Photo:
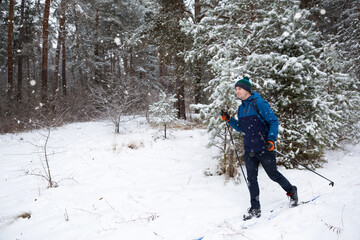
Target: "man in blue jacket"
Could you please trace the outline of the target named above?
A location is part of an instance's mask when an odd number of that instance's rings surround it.
[[[290,198],[293,206],[297,205],[298,199],[297,188],[290,183],[277,169],[275,151],[275,143],[278,133],[278,127],[279,123],[277,118],[267,102],[256,92],[251,92],[251,84],[248,77],[244,77],[235,84],[236,91],[238,98],[242,100],[242,104],[238,107],[238,119],[229,116],[229,114],[223,111],[221,112],[222,119],[227,121],[231,127],[243,134],[244,148],[245,152],[244,157],[247,172],[248,186],[250,192],[251,206],[248,210],[248,214],[244,215],[244,221],[255,217],[260,217],[261,215],[259,196],[259,187],[257,179],[259,162],[261,163],[268,176],[282,187]]]

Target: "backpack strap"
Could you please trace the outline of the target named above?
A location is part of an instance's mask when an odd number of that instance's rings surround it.
[[[266,121],[264,117],[261,115],[259,110],[257,106],[256,99],[257,98],[255,98],[251,100],[251,105],[256,112],[258,116],[260,119],[260,120],[264,125],[267,131],[269,131],[269,126],[267,125],[269,125]]]

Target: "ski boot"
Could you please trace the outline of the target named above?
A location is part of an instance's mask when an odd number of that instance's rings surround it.
[[[259,207],[259,209],[251,208],[253,207],[249,208],[247,214],[245,214],[243,215],[243,219],[244,221],[252,219],[254,217],[259,218],[261,215],[261,211]]]
[[[295,186],[293,186],[293,188],[291,192],[286,193],[286,194],[290,199],[290,207],[294,207],[298,205],[298,200],[297,187]]]

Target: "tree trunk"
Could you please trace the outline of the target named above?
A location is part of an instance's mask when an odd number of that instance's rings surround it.
[[[130,55],[129,70],[130,71],[129,74],[131,79],[132,79],[134,74],[133,67],[133,46],[130,46],[129,55]]]
[[[95,25],[95,47],[94,51],[95,61],[95,73],[94,71],[95,82],[98,84],[100,84],[100,74],[98,68],[98,64],[97,64],[100,58],[99,53],[100,44],[99,43],[99,14],[97,9],[96,8]]]
[[[18,101],[21,101],[22,99],[22,91],[23,73],[23,43],[24,29],[23,25],[24,21],[24,14],[25,0],[22,0],[21,3],[21,13],[20,20],[19,39],[19,46],[18,65],[18,83],[17,90],[18,88],[18,93],[17,98],[18,96]]]
[[[60,57],[61,47],[62,49],[62,83],[63,95],[66,95],[66,74],[65,75],[64,72],[64,65],[66,68],[66,60],[64,59],[64,55],[66,58],[65,49],[65,25],[66,5],[66,0],[62,0],[61,3],[61,12],[59,18],[59,29],[57,45],[56,52],[55,61],[54,82],[53,91],[53,95],[55,95],[57,90],[59,86],[59,77]],[[65,80],[65,85],[64,83]]]
[[[204,88],[202,84],[202,72],[201,65],[202,61],[198,59],[197,58],[194,62],[193,70],[194,78],[194,102],[195,104],[204,103],[204,99],[203,94],[204,96],[203,90]]]
[[[56,93],[58,89],[59,68],[60,62],[61,43],[61,31],[59,27],[59,30],[56,50],[55,59],[55,67],[54,71],[53,86],[53,95],[55,96]]]
[[[177,87],[177,102],[178,118],[181,119],[185,119],[186,121],[185,103],[185,89],[184,82],[182,76],[177,75],[177,81],[176,79]]]
[[[9,12],[9,16],[8,35],[8,85],[9,93],[11,93],[13,89],[13,45],[14,25],[14,0],[10,0]]]
[[[67,94],[67,88],[66,69],[66,33],[65,28],[66,10],[66,1],[68,0],[62,0],[61,5],[61,16],[62,16],[60,20],[60,29],[62,38],[61,43],[62,41],[62,85],[63,95],[66,96]]]
[[[194,3],[195,17],[194,15],[195,19],[195,23],[199,23],[200,21],[201,8],[200,4],[200,0],[195,0]]]
[[[31,77],[30,61],[30,57],[28,55],[26,58],[27,77],[27,86],[28,90],[27,95],[29,102],[31,98],[31,83],[30,85]]]
[[[203,78],[202,74],[202,70],[201,68],[202,62],[200,59],[196,59],[193,66],[194,70],[193,69],[195,83],[194,90],[194,100],[195,104],[204,103],[203,98],[204,93],[203,95],[202,77]],[[195,20],[195,24],[197,24],[200,22],[201,18],[201,9],[200,2],[199,0],[195,0],[195,5],[194,3],[195,9],[195,14],[194,18]]]
[[[65,40],[65,36],[62,43],[62,85],[63,95],[66,96],[67,94],[67,86],[66,69],[66,53]]]
[[[128,64],[128,60],[126,56],[124,56],[123,59],[124,76],[124,79],[128,79],[127,77],[129,73]]]
[[[158,54],[159,69],[159,74],[160,84],[163,85],[164,68],[164,64],[162,51],[159,47],[158,52],[157,56]]]
[[[116,56],[116,60],[118,67],[117,65],[118,72],[119,82],[121,79],[122,74],[121,76],[122,73],[121,70],[120,59],[119,55]]]
[[[49,34],[48,30],[49,22],[50,4],[50,0],[46,0],[45,3],[44,15],[43,24],[43,38],[42,59],[42,77],[41,92],[41,96],[43,103],[47,103],[47,90],[48,78],[47,74],[48,62],[48,34]]]

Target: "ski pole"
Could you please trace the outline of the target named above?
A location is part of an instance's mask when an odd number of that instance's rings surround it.
[[[302,164],[296,160],[289,157],[276,150],[273,151],[275,152],[286,158],[287,158],[292,161],[299,165],[303,166],[303,167],[312,172],[325,179],[329,181],[330,183],[329,185],[333,187],[334,186],[334,182],[325,177],[309,168],[306,166]],[[264,138],[260,132],[258,132],[264,142],[266,143],[265,139]]]
[[[230,137],[233,148],[235,152],[235,154],[236,156],[240,167],[246,183],[249,188],[249,184],[247,180],[243,169],[241,165],[240,159],[236,150],[235,144],[231,133],[230,130],[229,125],[226,121],[226,124]]]
[[[273,151],[275,152],[286,158],[287,158],[292,161],[299,165],[303,166],[303,167],[312,172],[325,179],[329,181],[330,183],[329,185],[333,187],[334,186],[334,182],[325,177],[309,168],[306,166],[302,164],[296,160],[289,157],[276,150]]]

